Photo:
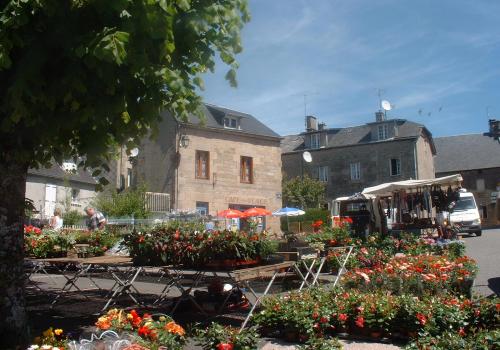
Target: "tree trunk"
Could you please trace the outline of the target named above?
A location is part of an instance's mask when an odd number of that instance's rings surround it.
[[[24,249],[24,236],[23,229],[25,188],[28,166],[20,163],[13,159],[6,160],[7,156],[3,155],[3,160],[0,164],[0,342],[5,349],[14,348],[20,345],[25,345],[29,338],[26,315],[24,290],[25,284],[25,274],[23,269]]]

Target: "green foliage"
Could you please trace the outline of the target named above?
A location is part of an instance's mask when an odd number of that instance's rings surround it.
[[[317,221],[321,221],[327,225],[331,225],[331,221],[330,212],[327,210],[316,208],[305,209],[305,214],[300,216],[292,217],[282,217],[280,222],[282,231],[286,230],[289,223],[296,222],[310,222],[312,223]]]
[[[99,256],[103,255],[106,251],[114,246],[121,238],[111,232],[104,230],[89,231],[91,232],[83,231],[76,231],[71,234],[74,236],[74,242],[78,244],[89,244],[88,253],[92,256]]]
[[[300,350],[342,350],[343,348],[342,344],[341,344],[337,338],[327,339],[312,337],[312,338],[308,340],[306,344],[297,348]]]
[[[146,218],[148,217],[150,213],[146,207],[146,199],[145,194],[146,190],[145,186],[140,186],[136,188],[128,188],[122,192],[118,192],[114,189],[99,193],[95,201],[96,208],[101,211],[107,216],[116,218],[129,217],[134,217],[135,219]]]
[[[325,192],[325,183],[311,178],[306,175],[302,178],[298,177],[288,180],[284,180],[282,185],[283,201],[287,206],[303,208],[318,208],[320,204],[323,201]]]
[[[63,220],[64,225],[66,225],[70,226],[79,224],[83,219],[85,217],[76,210],[72,210],[65,212],[63,215]]]
[[[249,328],[245,329],[240,332],[239,329],[222,325],[212,322],[209,326],[203,329],[201,328],[196,330],[195,336],[200,346],[205,350],[231,349],[238,350],[257,350],[258,334],[255,328]],[[229,344],[233,347],[227,347],[223,344]]]
[[[108,170],[106,163],[113,155],[116,145],[125,145],[130,149],[158,123],[160,110],[168,108],[178,117],[185,120],[190,112],[198,112],[201,100],[197,92],[203,88],[202,73],[214,71],[216,55],[229,67],[227,78],[231,85],[236,86],[235,71],[238,67],[234,56],[242,51],[240,30],[249,19],[247,0],[192,1],[138,0],[82,1],[45,0],[41,1],[6,1],[0,11],[0,148],[7,151],[0,154],[0,161],[18,162],[30,166],[47,165],[53,158],[57,161],[84,156],[79,160],[86,166]]]

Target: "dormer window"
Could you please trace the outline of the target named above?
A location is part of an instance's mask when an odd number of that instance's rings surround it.
[[[320,148],[320,136],[317,132],[316,134],[311,134],[310,137],[310,148],[312,149],[316,149]]]
[[[224,117],[224,126],[225,128],[234,129],[238,129],[238,119],[234,117],[228,116],[226,117]]]
[[[383,140],[388,139],[388,124],[383,124],[378,126],[378,140]]]

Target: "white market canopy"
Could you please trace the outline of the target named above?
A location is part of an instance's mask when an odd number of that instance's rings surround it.
[[[362,194],[369,194],[379,196],[391,196],[392,193],[405,190],[406,191],[416,190],[423,187],[437,186],[446,187],[450,186],[455,187],[459,187],[463,179],[460,174],[456,174],[443,177],[431,179],[413,180],[408,180],[396,182],[386,183],[371,187],[365,188],[362,192]]]

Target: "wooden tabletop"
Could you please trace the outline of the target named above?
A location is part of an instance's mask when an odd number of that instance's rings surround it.
[[[128,264],[132,262],[131,258],[127,256],[119,256],[103,255],[105,256],[92,257],[88,258],[68,257],[55,258],[33,259],[28,260],[55,264],[81,264],[104,265],[115,265]]]
[[[285,261],[285,262],[274,264],[254,267],[250,268],[235,270],[230,272],[233,277],[236,281],[242,281],[249,280],[262,277],[268,277],[272,276],[275,272],[283,269],[287,269],[294,265],[297,262],[291,261]]]

